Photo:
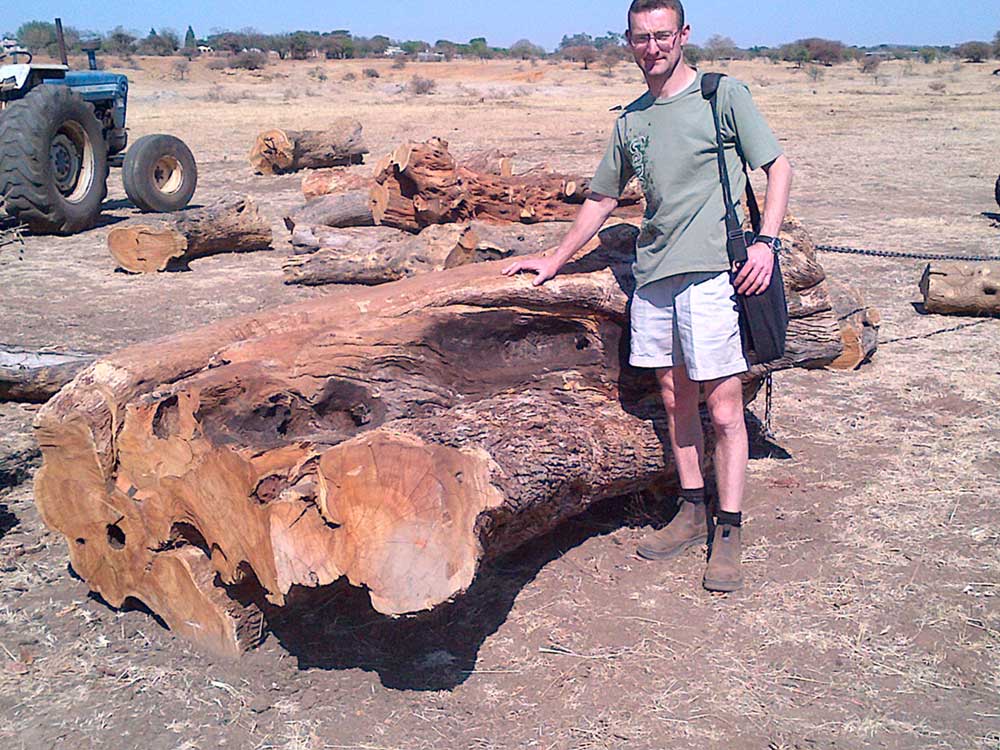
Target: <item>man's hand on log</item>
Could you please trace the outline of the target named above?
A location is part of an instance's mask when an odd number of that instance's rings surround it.
[[[503,268],[502,274],[508,276],[524,271],[533,271],[537,274],[531,283],[535,286],[540,286],[557,274],[562,264],[554,257],[543,255],[526,256]]]
[[[768,288],[773,270],[774,260],[773,252],[769,246],[763,243],[756,243],[747,249],[748,258],[739,271],[734,281],[734,285],[738,293],[744,295],[754,295],[762,293]]]

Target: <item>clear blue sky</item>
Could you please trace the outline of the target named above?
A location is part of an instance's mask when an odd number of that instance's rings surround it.
[[[26,20],[49,20],[60,15],[65,23],[80,29],[106,31],[118,25],[145,32],[150,27],[169,27],[182,32],[190,23],[200,37],[216,29],[254,28],[267,33],[305,29],[321,31],[344,28],[359,36],[384,34],[394,39],[421,39],[432,43],[441,38],[462,42],[484,35],[493,46],[506,46],[523,37],[552,50],[564,34],[584,32],[596,35],[624,29],[627,0],[433,0],[268,0],[221,1],[183,0],[136,2],[95,2],[91,0],[4,0],[0,16],[0,33],[13,31]],[[692,0],[685,5],[696,44],[717,33],[732,37],[739,46],[775,45],[811,35],[839,40],[850,45],[872,45],[880,43],[955,44],[975,39],[991,40],[1000,27],[1000,0],[774,0],[768,1]]]

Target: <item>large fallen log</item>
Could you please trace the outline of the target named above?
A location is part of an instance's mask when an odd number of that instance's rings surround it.
[[[260,215],[256,206],[249,197],[224,199],[205,207],[172,214],[169,219],[131,224],[113,228],[108,235],[107,241],[109,250],[121,268],[132,273],[148,273],[184,266],[192,259],[222,252],[263,250],[270,247],[272,240],[272,228]]]
[[[373,215],[376,223],[416,232],[427,225],[469,221],[476,218],[497,222],[513,222],[572,221],[588,193],[589,179],[555,173],[531,173],[506,177],[471,170],[457,163],[448,150],[448,142],[435,138],[423,143],[406,142],[378,162],[375,168],[375,183],[371,192]],[[621,197],[616,216],[641,215],[641,192],[633,186]]]
[[[924,307],[927,312],[935,313],[985,316],[1000,315],[1000,263],[978,262],[933,262],[926,266],[919,284],[924,300]]]
[[[183,635],[219,653],[236,654],[263,633],[262,610],[285,604],[290,588],[324,586],[342,577],[368,589],[374,609],[390,615],[430,609],[467,589],[482,561],[540,534],[599,499],[639,490],[662,474],[665,454],[659,397],[652,373],[627,367],[629,260],[636,227],[620,225],[604,231],[602,244],[540,288],[528,276],[504,277],[499,263],[471,264],[375,287],[362,287],[224,322],[118,352],[87,369],[39,411],[35,430],[45,459],[36,481],[36,500],[45,523],[66,536],[73,568],[114,607],[134,596]],[[787,358],[746,375],[745,392],[751,397],[767,369],[828,364],[843,351],[839,328],[830,309],[793,319]],[[788,266],[804,252],[792,246]]]
[[[356,168],[335,167],[331,168],[310,170],[305,172],[301,184],[301,189],[305,198],[309,200],[329,194],[358,190],[370,190],[373,180],[369,170]]]
[[[0,401],[13,401],[39,403],[45,402],[63,386],[69,382],[84,368],[95,360],[98,354],[72,351],[40,351],[0,344]]]
[[[361,163],[368,150],[364,143],[361,124],[356,120],[344,117],[336,119],[323,131],[310,130],[302,131],[275,129],[263,131],[257,137],[249,155],[250,163],[258,174],[277,174],[305,169],[338,166]]]
[[[322,225],[337,228],[364,227],[375,226],[375,221],[373,216],[369,189],[364,189],[320,196],[308,201],[305,205],[295,209],[284,218],[284,224],[289,231],[294,231],[298,225]]]

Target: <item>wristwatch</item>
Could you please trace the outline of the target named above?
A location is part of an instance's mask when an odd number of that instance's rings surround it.
[[[780,238],[764,235],[758,235],[755,239],[755,243],[762,243],[766,245],[776,254],[781,250],[782,246]]]

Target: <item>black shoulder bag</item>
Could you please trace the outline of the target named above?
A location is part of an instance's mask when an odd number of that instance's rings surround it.
[[[737,294],[741,324],[746,342],[757,363],[766,363],[780,358],[784,355],[788,320],[788,313],[784,287],[777,254],[775,254],[774,264],[769,286],[761,294],[749,295]],[[725,220],[727,236],[727,253],[735,274],[747,260],[747,249],[760,231],[760,213],[748,176],[746,182],[746,194],[753,232],[744,233],[733,203],[725,158],[717,101],[717,90],[723,74],[708,73],[703,75],[701,86],[702,96],[711,103],[717,142],[717,158],[725,205]]]

